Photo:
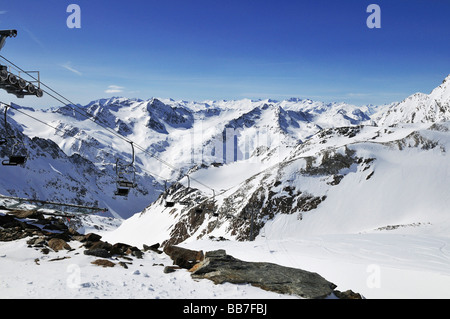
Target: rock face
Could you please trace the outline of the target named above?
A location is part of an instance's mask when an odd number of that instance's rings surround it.
[[[174,264],[182,268],[188,269],[192,268],[195,264],[204,260],[204,256],[202,251],[195,251],[176,246],[166,246],[164,249],[164,253],[171,257],[174,262]]]
[[[203,261],[197,264],[191,269],[193,278],[204,278],[212,280],[214,283],[219,284],[226,282],[238,284],[250,284],[261,288],[265,290],[272,291],[283,294],[290,294],[297,295],[304,298],[312,298],[310,299],[324,298],[333,294],[336,285],[328,281],[316,273],[309,272],[304,270],[280,266],[276,264],[261,262],[248,262],[240,260],[226,254],[225,250],[212,251],[207,252]]]

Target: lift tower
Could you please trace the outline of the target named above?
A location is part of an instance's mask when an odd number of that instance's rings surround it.
[[[12,66],[8,64],[4,65],[0,63],[0,89],[3,89],[19,98],[22,98],[26,95],[34,95],[38,97],[43,97],[43,92],[40,86],[40,80],[39,71],[23,71],[17,70]],[[0,30],[0,51],[5,44],[5,42],[8,37],[12,38],[17,36],[17,30]],[[34,79],[30,81],[23,79],[21,73],[25,73],[26,75],[30,76]],[[31,75],[32,73],[37,74],[37,77]]]

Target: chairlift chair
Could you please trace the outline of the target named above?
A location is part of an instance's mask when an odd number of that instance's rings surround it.
[[[164,192],[164,201],[165,201],[164,205],[166,208],[170,208],[175,206],[175,202],[173,201],[167,201],[167,181],[165,181],[164,186],[165,187]]]
[[[117,196],[128,196],[130,188],[129,190],[129,188],[125,188],[117,187],[116,191],[113,193]]]
[[[133,142],[130,142],[132,149],[132,162],[120,168],[119,159],[116,160],[116,173],[117,177],[116,184],[116,190],[114,194],[118,196],[128,196],[129,192],[131,188],[135,188],[137,186],[135,182],[136,178],[136,173],[134,165],[135,155],[134,149]],[[129,178],[125,178],[126,175]]]
[[[115,195],[122,196],[127,196],[129,193],[130,189],[136,187],[135,180],[135,170],[133,166],[128,166],[124,168],[128,170],[129,171],[121,170],[120,172],[119,164],[119,160],[117,160],[116,163],[116,174],[117,172],[116,188]],[[125,178],[125,173],[131,177],[131,180]]]
[[[23,165],[26,163],[27,157],[22,155],[10,155],[8,160],[4,160],[2,161],[2,165],[7,166],[14,166]]]
[[[175,202],[171,201],[165,201],[165,207],[169,207],[167,208],[173,207],[175,206]]]
[[[8,160],[3,160],[1,165],[8,166],[13,166],[24,165],[27,159],[26,154],[26,149],[23,141],[19,141],[14,135],[10,135],[0,139],[0,145],[4,145],[7,144],[8,140],[16,140],[12,147],[10,155]],[[8,105],[5,105],[5,111],[4,120],[5,124],[4,125],[6,133],[7,131],[8,124],[7,121],[7,113]],[[23,146],[17,150],[17,149],[21,145]]]

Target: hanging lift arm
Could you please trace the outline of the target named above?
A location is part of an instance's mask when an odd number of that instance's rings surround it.
[[[17,67],[14,69],[18,69],[22,72],[30,76],[35,81],[27,81],[20,76],[20,71],[18,75],[11,72],[10,71],[12,67],[11,65],[4,65],[0,64],[0,88],[5,90],[9,93],[14,94],[17,98],[22,98],[26,95],[34,95],[37,97],[43,97],[43,91],[40,87],[40,78],[39,71],[24,71]],[[5,44],[6,39],[9,37],[17,37],[17,30],[0,30],[0,51]],[[37,73],[37,78],[29,74],[31,73]],[[5,61],[9,62],[9,61],[2,56]]]
[[[10,136],[8,136],[7,123],[7,112],[8,106],[9,105],[5,104],[4,121],[5,137],[0,138],[0,146],[3,145],[7,144],[8,138],[10,138]],[[0,103],[2,104],[4,103]]]
[[[11,37],[16,37],[17,35],[17,30],[0,30],[0,50],[2,49],[5,43],[6,39],[6,38]]]
[[[115,195],[122,196],[127,196],[129,192],[130,188],[135,188],[137,185],[135,181],[136,177],[136,173],[134,165],[135,159],[135,153],[134,146],[132,141],[128,142],[131,144],[132,150],[132,159],[131,163],[123,167],[131,168],[132,172],[132,176],[128,176],[128,177],[132,177],[132,180],[126,179],[125,178],[119,168],[119,159],[116,160],[117,187],[116,192],[115,190]]]

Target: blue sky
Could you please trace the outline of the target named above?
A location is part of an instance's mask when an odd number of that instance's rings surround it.
[[[161,1],[145,0],[114,1],[98,0],[22,0],[0,2],[0,29],[18,29],[18,38],[9,39],[0,54],[27,70],[41,70],[41,80],[76,103],[86,104],[91,100],[114,96],[134,97],[144,99],[155,97],[191,100],[249,99],[268,98],[279,100],[291,97],[308,98],[327,102],[342,101],[358,105],[387,103],[401,100],[416,92],[428,93],[450,73],[450,0],[341,0],[276,1],[252,0],[167,0]],[[0,91],[0,100],[38,107],[56,106],[61,104],[50,97],[18,99]],[[366,7],[373,2],[381,7],[381,29],[368,29]],[[65,23],[70,14],[66,12],[67,6],[73,3],[81,7],[81,29],[69,29]]]

